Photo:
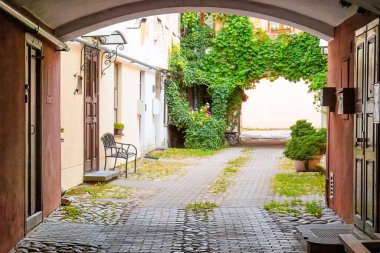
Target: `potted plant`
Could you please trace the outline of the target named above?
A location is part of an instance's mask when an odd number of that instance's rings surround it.
[[[122,123],[114,123],[114,135],[123,135],[124,124]]]
[[[295,167],[297,172],[308,171],[315,171],[317,170],[316,166],[320,161],[321,156],[325,153],[326,145],[326,129],[316,129],[309,123],[305,120],[300,120],[295,123],[291,128],[291,139],[287,144],[284,153],[285,156],[295,161]]]

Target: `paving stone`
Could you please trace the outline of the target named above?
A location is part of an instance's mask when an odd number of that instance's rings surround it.
[[[105,222],[88,222],[93,213],[88,214],[80,223],[76,221],[71,223],[62,221],[62,214],[54,215],[40,226],[24,240],[20,242],[16,249],[20,252],[32,252],[31,249],[40,247],[47,251],[62,252],[201,252],[256,252],[299,253],[303,252],[293,230],[294,224],[298,222],[294,217],[285,217],[292,225],[285,230],[276,219],[261,207],[264,202],[276,198],[270,190],[270,178],[275,172],[277,158],[282,154],[282,149],[261,147],[255,149],[253,157],[239,173],[233,186],[225,199],[220,202],[218,207],[208,214],[207,220],[183,209],[185,205],[203,198],[202,194],[223,170],[226,166],[228,161],[239,156],[241,148],[224,149],[216,155],[209,158],[196,159],[193,165],[188,166],[186,175],[175,180],[163,181],[143,181],[119,180],[112,182],[120,185],[137,186],[152,189],[157,193],[152,198],[145,200],[138,206],[128,210],[121,208],[116,220]],[[111,216],[113,211],[107,213],[107,206],[94,206],[90,203],[80,203],[78,207],[92,209],[95,214],[100,212]],[[335,217],[329,213],[325,220],[335,222]],[[307,218],[302,216],[303,222],[310,222]]]

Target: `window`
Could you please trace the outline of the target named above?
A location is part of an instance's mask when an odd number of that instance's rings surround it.
[[[273,30],[278,30],[280,28],[280,24],[276,22],[270,21],[270,28],[273,32]]]
[[[114,66],[114,122],[119,122],[119,117],[118,119],[119,111],[119,64],[115,63]]]

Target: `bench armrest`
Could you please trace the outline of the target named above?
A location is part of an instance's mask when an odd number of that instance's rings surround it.
[[[129,144],[125,143],[116,142],[116,144],[121,145],[121,146],[124,150],[124,146],[128,147],[126,148],[127,154],[128,152],[130,147],[132,147],[135,151],[136,156],[137,154],[137,149],[133,144]]]

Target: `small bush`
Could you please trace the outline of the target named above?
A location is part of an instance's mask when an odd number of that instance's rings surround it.
[[[291,131],[291,137],[294,138],[300,137],[308,135],[315,133],[316,129],[312,126],[313,125],[305,120],[297,120],[295,124],[290,127]]]
[[[192,113],[190,122],[188,127],[185,131],[185,147],[189,148],[207,150],[214,150],[218,149],[222,147],[224,143],[224,133],[226,126],[225,121],[211,117],[206,110],[209,108],[204,107],[199,110]]]
[[[295,160],[305,161],[305,165],[308,161],[313,159],[316,157],[325,153],[326,145],[326,129],[315,129],[311,124],[304,120],[298,120],[295,125],[291,126],[291,139],[287,144],[284,153],[285,156],[290,159]]]

